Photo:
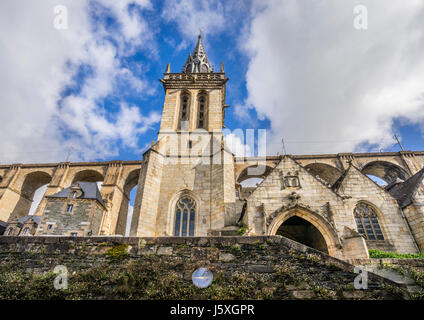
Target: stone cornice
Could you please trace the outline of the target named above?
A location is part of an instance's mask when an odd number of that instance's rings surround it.
[[[387,157],[400,156],[404,154],[419,156],[424,156],[424,151],[405,151],[403,152],[399,152],[355,153],[324,154],[308,155],[290,155],[294,160],[313,159],[338,158],[344,155],[351,155],[357,158],[364,157]],[[139,165],[143,165],[143,160],[135,160],[127,161],[115,160],[110,161],[88,162],[73,162],[67,163],[70,167],[87,166],[108,166],[112,163],[122,163],[123,166]],[[250,157],[235,157],[236,162],[250,161],[271,160],[280,160],[282,156],[276,156]],[[30,163],[26,164],[19,164],[20,168],[36,168],[57,167],[63,163]],[[8,169],[13,165],[3,164],[5,165],[0,165],[0,169]]]
[[[128,161],[116,160],[112,160],[114,161],[110,161],[88,162],[73,162],[67,163],[70,167],[89,166],[108,166],[112,164],[120,163],[124,166],[136,165],[140,165],[144,162],[142,160]],[[64,164],[62,163],[29,163],[27,164],[20,164],[21,169],[22,168],[43,168],[50,167],[55,168]],[[0,169],[8,169],[12,166],[10,165],[0,165]]]
[[[353,157],[357,158],[366,157],[389,157],[405,155],[405,154],[409,155],[413,155],[424,156],[424,151],[404,151],[402,152],[386,152],[364,153],[349,153],[327,154],[316,154],[300,155],[294,154],[289,156],[297,160],[316,159],[341,158],[339,157]],[[262,157],[236,157],[236,161],[243,161],[243,160],[247,161],[270,160],[278,160],[283,156],[264,156]]]
[[[225,77],[225,73],[195,73],[191,74],[181,73],[165,73],[163,79],[159,79],[162,83],[165,90],[168,89],[179,89],[183,88],[196,89],[211,89],[222,88],[226,83],[230,79]]]

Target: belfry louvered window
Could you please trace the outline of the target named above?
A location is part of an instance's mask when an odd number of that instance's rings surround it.
[[[364,203],[358,203],[354,210],[355,220],[357,225],[358,231],[361,235],[364,235],[366,239],[371,240],[384,240],[384,235],[383,237],[382,231],[379,224],[376,212],[374,208]]]
[[[174,236],[194,236],[195,223],[196,213],[196,202],[192,199],[188,197],[182,197],[177,203],[176,208],[175,215]]]
[[[189,128],[184,128],[184,123],[188,121],[189,121],[190,103],[190,95],[186,92],[184,92],[181,96],[180,116],[179,127],[181,129],[185,129],[187,130]]]
[[[207,102],[206,95],[203,93],[202,92],[199,96],[198,101],[198,121],[197,128],[206,128],[206,118],[207,106]]]

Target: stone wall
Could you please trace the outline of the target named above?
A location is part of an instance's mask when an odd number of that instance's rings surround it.
[[[131,224],[130,235],[134,236],[139,235],[156,236],[156,222],[159,203],[160,189],[163,171],[163,164],[164,160],[162,156],[152,149],[150,149],[142,156],[145,162],[139,178],[137,193],[134,205],[133,216]]]
[[[369,272],[367,290],[354,290],[354,280],[358,275],[353,272],[354,266],[280,236],[244,237],[193,237],[189,238],[175,237],[145,238],[125,237],[0,237],[0,299],[7,299],[176,299],[399,299],[410,298],[404,287]],[[191,281],[193,271],[201,267],[207,267],[212,271],[214,278],[212,285],[205,289],[196,288]],[[68,290],[56,290],[52,287],[55,276],[52,272],[57,265],[67,266],[68,274]]]
[[[367,241],[368,249],[376,249],[384,251],[393,251],[403,253],[417,253],[414,240],[409,231],[407,224],[403,218],[397,202],[387,191],[380,187],[370,179],[362,174],[358,169],[352,166],[348,171],[343,182],[338,191],[341,195],[349,197],[344,200],[345,210],[344,214],[346,223],[348,219],[352,222],[346,226],[356,230],[356,224],[353,218],[354,209],[359,201],[367,203],[376,209],[379,224],[382,230],[384,236],[384,240],[378,241]]]
[[[413,204],[403,208],[403,212],[408,222],[417,244],[422,252],[424,249],[424,187],[421,185],[414,196],[413,200]]]
[[[327,244],[329,254],[342,259],[343,254],[338,233],[341,234],[345,225],[354,228],[353,215],[346,212],[342,198],[313,176],[290,157],[285,157],[281,161],[252,193],[248,198],[247,214],[245,217],[245,222],[249,227],[251,234],[275,234],[282,223],[293,215],[292,212],[294,210],[296,215],[306,220],[315,226],[322,234]],[[297,187],[284,186],[285,176],[295,175],[296,173],[299,183]],[[298,198],[293,200],[291,196],[294,192]],[[334,215],[329,215],[330,210]],[[301,211],[305,213],[301,217]]]
[[[182,192],[191,197],[196,201],[196,211],[195,234],[201,236],[206,236],[210,227],[211,223],[210,219],[211,215],[211,182],[212,176],[211,171],[213,166],[200,164],[196,165],[189,163],[185,164],[179,163],[177,164],[169,164],[164,166],[161,184],[159,191],[160,197],[159,196],[158,216],[156,222],[157,235],[161,236],[168,235],[173,235],[173,231],[175,215],[175,207],[177,202],[182,195]],[[186,159],[188,162],[192,160]]]

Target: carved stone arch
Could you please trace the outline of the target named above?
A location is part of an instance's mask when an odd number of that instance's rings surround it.
[[[174,194],[171,198],[169,204],[168,209],[168,213],[166,223],[166,232],[168,236],[173,236],[174,232],[175,215],[175,211],[177,203],[180,199],[186,196],[194,200],[196,204],[196,208],[195,231],[195,236],[197,236],[200,225],[200,213],[202,209],[201,199],[197,194],[190,190],[186,189],[182,189]]]
[[[367,163],[362,167],[361,172],[366,175],[372,175],[377,177],[383,180],[388,183],[392,182],[398,178],[402,180],[406,180],[409,176],[408,171],[399,165],[392,162],[386,161],[376,160],[378,161],[371,161]]]
[[[20,187],[20,195],[19,199],[12,212],[11,218],[19,218],[29,214],[34,195],[36,190],[45,185],[50,183],[52,177],[49,173],[42,171],[35,171],[27,174],[23,179],[22,185]]]
[[[24,179],[23,183],[20,190],[22,196],[27,197],[25,198],[31,199],[35,191],[40,187],[49,183],[52,179],[51,175],[43,171],[35,171],[37,172],[32,172],[27,174]]]
[[[138,183],[139,178],[141,170],[141,168],[136,168],[138,169],[134,169],[128,172],[126,179],[125,179],[123,187],[124,193],[129,193]]]
[[[238,174],[236,178],[236,182],[239,183],[243,182],[245,180],[252,178],[260,178],[264,179],[272,171],[273,167],[267,165],[263,165],[259,164],[260,165],[251,165],[246,167]]]
[[[341,175],[342,173],[339,169],[335,167],[325,163],[311,163],[307,165],[304,168],[314,176],[317,177],[327,183],[333,185]]]
[[[123,193],[121,202],[119,210],[117,223],[116,227],[115,234],[125,235],[127,219],[128,217],[128,211],[130,199],[130,193],[135,186],[137,186],[139,179],[141,169],[139,168],[133,170],[129,172],[126,178],[122,187]]]
[[[335,256],[337,251],[341,248],[341,243],[336,231],[332,225],[323,217],[317,213],[305,207],[301,206],[296,206],[285,210],[282,208],[276,211],[272,216],[275,216],[269,225],[267,229],[267,235],[276,235],[279,228],[285,222],[290,218],[295,216],[301,218],[305,220],[314,226],[320,232],[324,239],[326,243],[328,250],[328,254]]]

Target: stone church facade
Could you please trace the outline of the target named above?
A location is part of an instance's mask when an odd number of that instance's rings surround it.
[[[55,235],[78,236],[125,235],[130,192],[137,185],[137,189],[129,236],[159,237],[164,236],[220,236],[244,234],[249,235],[281,235],[345,260],[368,258],[368,249],[373,248],[388,251],[416,253],[424,250],[424,151],[415,151],[250,157],[237,157],[225,146],[223,134],[226,106],[226,84],[228,80],[222,63],[218,72],[210,65],[200,35],[194,53],[190,54],[180,73],[172,73],[169,63],[161,81],[166,92],[158,138],[144,154],[142,160],[130,161],[0,165],[0,221],[7,226],[4,235]],[[36,189],[47,184],[46,192],[33,217],[27,217]],[[243,187],[242,182],[250,178],[264,179],[255,187]],[[379,186],[366,175],[376,176],[387,182],[386,187]],[[97,189],[97,182],[102,182],[101,189]]]

